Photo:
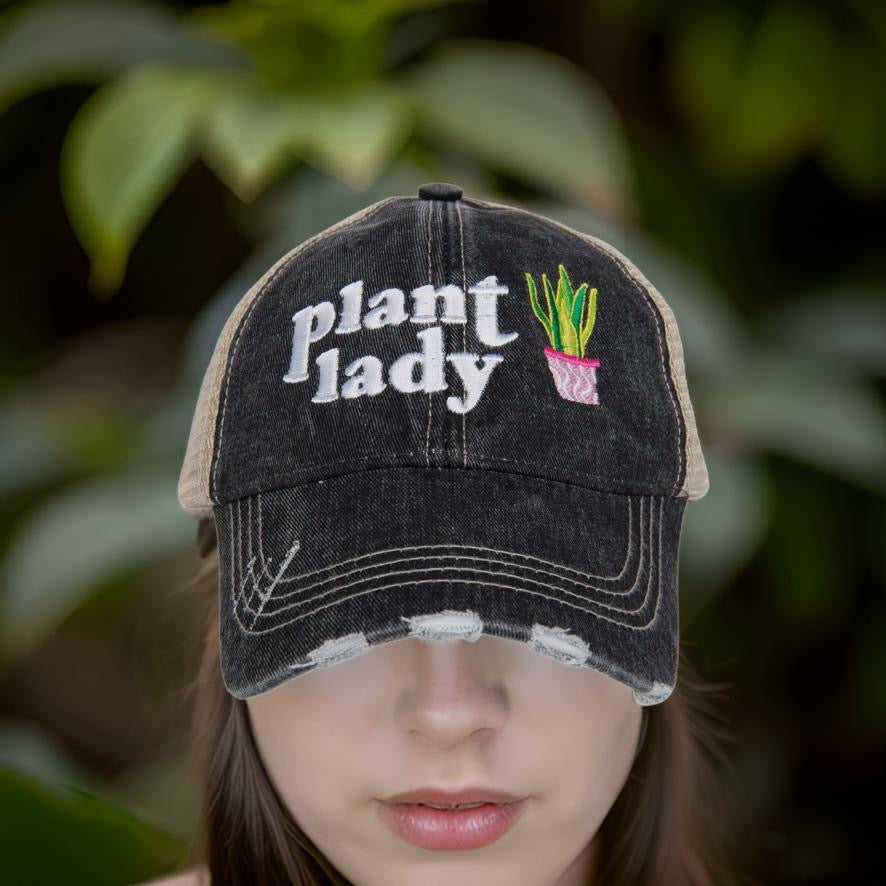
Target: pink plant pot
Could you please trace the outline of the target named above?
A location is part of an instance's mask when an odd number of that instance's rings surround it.
[[[598,404],[596,369],[600,362],[598,358],[583,358],[569,355],[545,345],[544,350],[559,395],[565,399],[588,404]]]

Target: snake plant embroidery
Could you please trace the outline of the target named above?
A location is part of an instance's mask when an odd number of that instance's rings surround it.
[[[541,308],[535,281],[530,272],[525,272],[532,310],[547,333],[550,344],[543,349],[559,395],[565,399],[588,404],[598,404],[596,369],[600,362],[598,358],[588,358],[584,356],[587,343],[595,325],[597,302],[597,289],[584,282],[575,290],[564,265],[560,262],[558,284],[555,292],[545,272],[541,275],[546,311]]]

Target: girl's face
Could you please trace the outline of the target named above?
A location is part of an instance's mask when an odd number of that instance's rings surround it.
[[[384,644],[329,667],[316,669],[246,701],[260,756],[279,795],[301,828],[339,871],[357,886],[576,886],[586,883],[594,868],[597,830],[630,775],[643,714],[627,686],[591,669],[565,666],[513,640],[483,635],[475,642],[406,638]],[[475,784],[526,799],[518,815],[501,835],[476,848],[426,848],[409,841],[385,824],[383,798],[424,786],[454,790]]]

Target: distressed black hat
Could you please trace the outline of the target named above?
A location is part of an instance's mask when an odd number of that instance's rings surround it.
[[[221,331],[202,382],[179,482],[179,501],[186,512],[215,521],[219,559],[220,661],[226,690],[241,700],[401,637],[473,641],[485,634],[518,641],[566,666],[592,668],[630,687],[640,706],[667,700],[676,683],[679,639],[678,553],[684,506],[708,492],[708,478],[687,386],[681,341],[674,315],[664,298],[629,260],[605,241],[523,208],[467,197],[456,183],[422,184],[416,196],[388,196],[330,226],[283,255],[240,299]]]

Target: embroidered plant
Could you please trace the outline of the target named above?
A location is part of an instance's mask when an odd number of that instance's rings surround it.
[[[595,324],[597,304],[597,290],[582,282],[578,289],[574,288],[564,265],[560,262],[558,286],[555,292],[545,273],[541,275],[547,310],[543,310],[539,302],[537,287],[531,273],[525,272],[533,312],[546,331],[551,346],[542,348],[558,393],[565,399],[586,404],[599,404],[596,370],[600,365],[600,358],[585,358],[584,351]]]
[[[543,311],[539,302],[536,284],[532,274],[525,272],[532,309],[547,333],[553,349],[575,357],[582,357],[595,323],[597,302],[597,288],[591,288],[584,282],[575,290],[564,265],[560,262],[558,286],[555,292],[545,272],[541,275],[547,310]]]

